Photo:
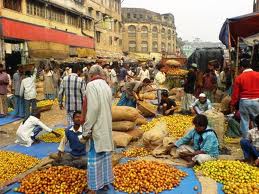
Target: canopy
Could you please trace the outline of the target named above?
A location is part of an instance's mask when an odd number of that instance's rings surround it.
[[[258,33],[254,35],[253,35],[243,39],[243,40],[246,44],[250,46],[254,46],[254,45],[259,43],[259,33]]]
[[[255,34],[259,33],[259,12],[249,14],[233,18],[227,19],[223,25],[220,33],[219,38],[223,44],[227,46],[228,48],[230,47],[234,47],[236,46],[238,41],[238,37],[242,38],[246,38]],[[231,43],[229,46],[229,38]]]

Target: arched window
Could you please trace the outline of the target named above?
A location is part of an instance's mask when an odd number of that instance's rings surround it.
[[[165,37],[165,28],[162,28],[161,33],[162,39],[165,39],[166,35]]]
[[[148,52],[148,42],[146,41],[142,41],[141,44],[141,52]]]
[[[136,38],[136,27],[134,25],[130,25],[128,28],[128,36],[131,38]]]
[[[171,40],[171,30],[169,28],[168,33],[168,39]]]
[[[146,26],[142,26],[141,31],[141,37],[143,38],[147,38],[148,36],[148,28]]]
[[[152,52],[158,52],[158,44],[155,40],[152,44]]]
[[[162,42],[161,45],[161,49],[162,51],[166,51],[166,46],[164,42]]]
[[[157,27],[153,27],[152,32],[152,37],[156,39],[158,38],[158,28]]]
[[[136,50],[136,42],[134,41],[129,41],[129,51],[131,52],[135,52]]]

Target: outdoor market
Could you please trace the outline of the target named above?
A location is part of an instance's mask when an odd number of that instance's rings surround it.
[[[21,193],[30,194],[42,193],[77,194],[85,193],[94,194],[159,194],[259,194],[259,37],[259,11],[254,13],[226,19],[218,37],[225,47],[197,48],[189,57],[162,53],[161,59],[149,54],[138,54],[132,55],[128,53],[98,56],[84,57],[69,56],[64,59],[49,58],[33,60],[24,64],[19,64],[14,74],[9,73],[4,64],[0,63],[0,193],[15,194]]]

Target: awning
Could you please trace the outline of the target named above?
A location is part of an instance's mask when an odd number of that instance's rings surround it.
[[[70,46],[57,43],[48,42],[34,41],[28,41],[28,49],[30,58],[51,58],[60,59],[64,59],[69,57],[69,47]]]
[[[223,25],[220,33],[219,38],[223,44],[227,46],[228,48],[230,47],[234,47],[236,46],[238,41],[238,37],[242,38],[246,38],[255,34],[259,33],[259,12],[249,14],[233,18],[227,19]],[[230,40],[230,46],[229,43],[229,38]]]

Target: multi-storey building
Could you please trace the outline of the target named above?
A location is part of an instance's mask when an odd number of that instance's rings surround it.
[[[96,53],[98,56],[107,57],[120,57],[122,53],[122,38],[121,34],[122,30],[121,15],[121,0],[86,0],[85,5],[88,10],[88,15],[94,18],[95,21],[94,26],[95,35]]]
[[[123,52],[144,53],[158,53],[163,54],[161,53],[174,54],[176,51],[176,37],[177,37],[175,24],[174,21],[174,16],[171,14],[161,14],[150,11],[145,9],[135,8],[122,8],[123,33]]]
[[[5,61],[8,69],[15,69],[16,64],[29,62],[31,59],[54,58],[66,58],[72,56],[84,57],[93,56],[107,56],[111,53],[120,55],[121,51],[121,4],[120,0],[0,0],[0,18],[1,56],[1,61]]]

